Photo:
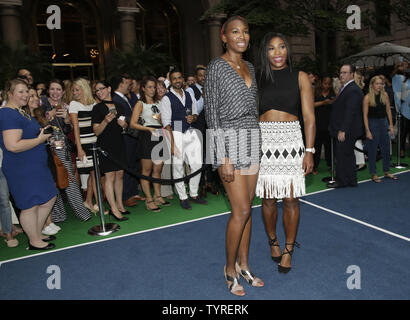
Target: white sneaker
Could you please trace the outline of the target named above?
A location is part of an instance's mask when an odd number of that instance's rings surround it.
[[[60,227],[53,223],[50,223],[49,226],[53,229],[58,232],[61,230],[61,227]]]
[[[51,227],[50,226],[49,224],[48,226],[47,226],[42,230],[42,234],[45,235],[54,235],[58,232]]]

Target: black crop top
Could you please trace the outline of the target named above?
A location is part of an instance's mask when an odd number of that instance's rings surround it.
[[[301,103],[298,77],[299,75],[299,70],[290,70],[289,66],[280,70],[272,70],[274,78],[274,82],[266,80],[263,75],[259,85],[260,90],[259,99],[259,113],[260,115],[272,109],[286,112],[299,117],[300,104]]]

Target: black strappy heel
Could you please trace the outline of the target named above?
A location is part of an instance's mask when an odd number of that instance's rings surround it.
[[[279,244],[275,244],[275,242],[278,242],[277,237],[273,238],[275,239],[269,239],[269,245],[272,246],[276,246],[280,247],[280,245]],[[282,255],[278,256],[271,256],[272,260],[277,263],[280,263],[282,258]]]
[[[282,253],[282,257],[285,254],[290,254],[292,257],[294,250],[295,245],[296,247],[300,248],[300,244],[295,241],[294,243],[285,243],[285,248],[286,252]],[[291,269],[291,267],[284,267],[279,264],[278,265],[278,270],[279,272],[284,274],[288,273]],[[286,246],[287,245],[291,245],[293,246],[292,250],[289,251]]]

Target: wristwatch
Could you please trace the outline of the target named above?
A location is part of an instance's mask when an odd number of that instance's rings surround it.
[[[306,148],[305,151],[308,152],[312,152],[310,153],[315,154],[315,148]]]

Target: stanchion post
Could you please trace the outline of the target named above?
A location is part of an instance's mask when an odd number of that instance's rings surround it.
[[[400,158],[400,153],[401,141],[400,143],[401,135],[401,117],[402,117],[400,112],[398,109],[397,114],[397,122],[396,120],[397,126],[397,163],[391,163],[391,167],[393,167],[397,169],[404,169],[408,167],[408,164],[404,163],[401,163]]]
[[[100,177],[100,173],[98,161],[98,156],[96,144],[94,142],[92,149],[93,158],[93,162],[97,193],[101,225],[95,226],[88,230],[89,235],[101,236],[105,236],[117,231],[120,229],[120,225],[113,223],[109,223],[105,224],[104,219],[104,211],[102,197]]]

